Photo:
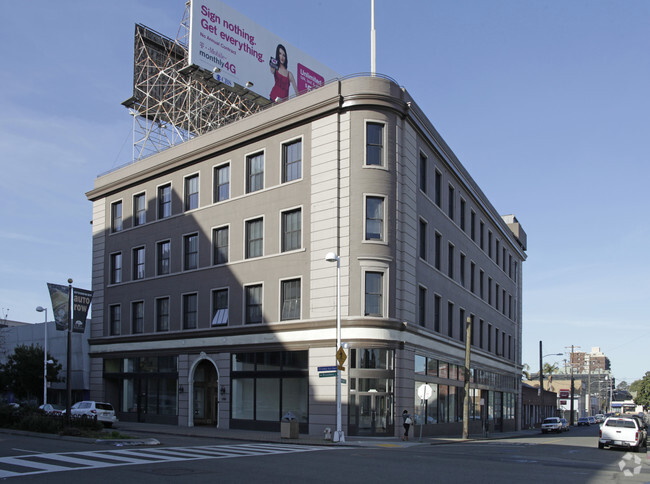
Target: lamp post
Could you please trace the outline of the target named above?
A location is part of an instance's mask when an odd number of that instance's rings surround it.
[[[341,298],[340,275],[340,257],[334,252],[329,252],[324,259],[328,262],[336,262],[337,266],[337,288],[336,292],[337,296],[336,321],[336,353],[341,347]],[[336,430],[333,437],[333,442],[345,442],[344,434],[342,430],[341,413],[341,370],[337,367],[336,376]]]
[[[36,307],[36,311],[41,312],[45,312],[44,337],[44,371],[43,375],[44,379],[43,386],[43,405],[47,404],[47,365],[48,361],[47,356],[47,308],[40,306]]]
[[[549,356],[562,356],[562,353],[542,355],[542,341],[539,341],[539,380],[540,386],[538,392],[540,399],[540,422],[543,421],[544,416],[543,415],[543,409],[544,397],[543,390],[544,392],[543,385],[543,358]]]

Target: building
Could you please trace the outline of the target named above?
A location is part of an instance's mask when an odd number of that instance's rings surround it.
[[[609,373],[611,366],[609,358],[601,352],[600,347],[592,347],[591,352],[590,353],[574,351],[575,352],[570,353],[570,360],[569,364],[573,367],[573,371],[579,373]]]
[[[558,393],[548,390],[539,391],[539,385],[536,387],[531,385],[526,382],[522,382],[522,428],[530,429],[531,428],[540,428],[544,419],[550,417],[555,417],[559,415],[557,404]]]
[[[47,354],[63,366],[58,376],[63,381],[48,383],[47,395],[48,403],[66,405],[67,388],[65,380],[67,372],[67,331],[57,331],[55,321],[33,324],[8,321],[6,325],[0,325],[0,340],[1,344],[0,363],[5,363],[16,347],[22,345],[44,347],[44,341],[46,333],[45,325],[47,325]],[[89,398],[90,379],[89,332],[80,333],[72,332],[71,337],[71,391],[72,403]],[[38,397],[38,404],[42,403],[42,392]],[[8,395],[10,401],[14,398]]]
[[[337,264],[325,260],[330,251],[339,255],[342,338],[345,354],[342,400],[343,431],[352,435],[401,435],[401,411],[414,411],[425,435],[460,433],[462,424],[466,319],[472,322],[471,344],[470,431],[480,431],[483,420],[488,420],[492,431],[518,429],[520,418],[522,264],[526,257],[526,235],[514,215],[501,217],[405,89],[386,77],[353,77],[333,82],[140,161],[98,177],[87,197],[93,204],[93,305],[90,346],[92,398],[112,402],[120,419],[233,428],[279,430],[281,417],[290,410],[299,420],[300,432],[318,436],[335,425],[336,365]],[[423,403],[416,392],[425,383],[432,387],[432,396]]]

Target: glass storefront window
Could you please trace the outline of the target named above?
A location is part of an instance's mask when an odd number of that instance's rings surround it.
[[[254,371],[255,367],[255,353],[237,353],[232,355],[232,371]]]
[[[159,397],[159,409],[158,411],[160,415],[177,415],[177,378],[165,378],[160,380]]]
[[[173,356],[166,356],[164,357],[158,357],[158,362],[159,372],[177,372],[177,357]]]
[[[436,359],[431,358],[427,358],[427,375],[430,376],[437,377],[438,375],[438,360]]]
[[[392,386],[393,380],[391,379],[367,378],[358,378],[356,387],[359,392],[392,392],[393,390]]]
[[[105,360],[104,361],[104,373],[120,373],[121,369],[121,360],[119,359],[107,359]]]
[[[145,373],[155,373],[158,371],[157,364],[157,357],[139,357],[139,371]]]
[[[448,378],[452,380],[457,380],[458,378],[458,369],[457,365],[449,363],[448,366]]]
[[[291,412],[295,415],[299,422],[308,422],[308,379],[302,377],[298,378],[282,378],[282,397],[281,416],[285,415],[287,412]]]
[[[257,371],[278,371],[281,369],[282,357],[282,352],[266,352],[262,353],[257,353]]]
[[[255,395],[254,388],[255,380],[252,378],[238,378],[232,380],[232,419],[243,419],[252,420],[254,417],[254,409],[253,404],[255,400]]]
[[[425,356],[415,355],[415,361],[414,370],[415,374],[425,374],[426,364],[426,360]]]
[[[131,373],[135,371],[135,365],[136,359],[134,358],[125,358],[124,361],[124,372],[127,373]]]
[[[304,370],[308,368],[308,351],[288,351],[283,353],[283,370],[287,371],[290,370]]]
[[[359,349],[359,368],[364,369],[378,369],[393,370],[393,350],[385,349]]]
[[[445,379],[449,378],[448,373],[448,366],[447,362],[439,361],[439,367],[438,365],[439,371],[439,377],[441,378],[445,378]]]
[[[258,378],[256,381],[257,388],[256,409],[255,416],[256,420],[279,421],[281,417],[280,412],[280,378]]]

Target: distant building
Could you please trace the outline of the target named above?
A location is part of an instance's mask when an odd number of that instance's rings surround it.
[[[594,373],[609,372],[611,368],[609,359],[605,354],[600,351],[600,347],[592,347],[591,352],[589,353],[576,351],[570,354],[570,358],[569,363],[573,368],[574,373]]]
[[[72,400],[71,404],[89,397],[90,379],[89,330],[84,333],[71,333],[71,380]],[[2,345],[0,349],[0,363],[6,363],[8,356],[14,352],[15,347],[22,345],[43,347],[45,336],[45,323],[39,323],[33,324],[21,322],[13,322],[0,330],[0,341]],[[63,366],[58,376],[64,381],[56,383],[51,383],[48,389],[48,403],[54,403],[65,405],[67,388],[65,380],[67,369],[67,333],[63,331],[58,331],[54,321],[49,321],[47,325],[47,353]],[[42,393],[38,394],[38,402],[42,404]]]

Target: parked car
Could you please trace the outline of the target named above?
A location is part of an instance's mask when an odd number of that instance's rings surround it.
[[[102,422],[107,427],[111,427],[114,423],[118,421],[115,415],[115,411],[110,403],[91,401],[82,401],[74,404],[71,408],[71,416],[80,416],[85,415],[93,417],[96,417],[97,421]],[[63,412],[65,415],[65,410]]]
[[[580,426],[588,426],[591,424],[588,417],[580,417],[579,419],[578,417],[577,425]]]
[[[542,433],[552,432],[556,432],[560,433],[560,432],[564,431],[563,424],[560,418],[556,417],[550,417],[545,419],[542,423],[541,428]]]
[[[39,406],[39,409],[45,412],[46,414],[51,415],[62,415],[64,410],[65,410],[65,407],[58,405],[48,404],[44,404]]]
[[[600,428],[599,435],[598,448],[602,449],[606,447],[616,447],[630,449],[636,452],[640,452],[643,447],[647,448],[647,427],[642,424],[639,419],[632,416],[618,416],[616,417],[608,417]]]
[[[562,430],[564,431],[568,431],[570,430],[570,426],[568,422],[565,418],[561,418],[560,420],[562,424]]]
[[[601,414],[596,414],[594,417],[596,421],[596,423],[603,423],[605,419],[605,415]]]
[[[589,421],[590,425],[593,425],[597,423],[597,422],[594,416],[591,416],[587,417]]]

